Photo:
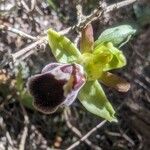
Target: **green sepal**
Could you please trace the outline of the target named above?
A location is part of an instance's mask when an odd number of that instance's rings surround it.
[[[119,45],[123,46],[124,44],[128,42],[131,37],[136,31],[137,30],[133,29],[130,25],[122,25],[115,27],[108,29],[107,29],[103,32],[101,34],[97,40],[95,41],[94,46],[95,48],[101,44],[109,42],[113,43],[114,46],[119,46]]]
[[[76,47],[69,39],[55,31],[51,29],[49,29],[47,33],[48,33],[48,41],[51,48],[51,50],[54,56],[58,62],[63,63],[70,63],[76,61],[77,58],[81,55],[79,51]]]
[[[118,122],[114,115],[115,113],[115,112],[112,106],[108,100],[101,86],[96,79],[96,81],[95,81],[88,81],[84,86],[79,93],[78,97],[83,106],[90,112],[96,115],[106,119],[107,120],[111,122],[112,121]]]

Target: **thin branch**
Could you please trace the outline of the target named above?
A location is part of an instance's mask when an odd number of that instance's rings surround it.
[[[24,32],[9,26],[4,25],[0,25],[0,29],[2,30],[6,30],[16,34],[23,37],[36,41],[34,40],[37,40],[37,37],[32,36]]]
[[[76,7],[77,13],[77,17],[78,23],[76,24],[80,24],[81,23],[83,18],[85,17],[82,12],[83,12],[82,9],[81,3],[80,5],[79,3]]]
[[[105,14],[114,10],[116,10],[131,4],[139,0],[124,0],[124,1],[113,4],[106,7],[102,7],[101,5],[96,9],[88,16],[85,17],[85,16],[81,18],[84,20],[71,27],[66,29],[68,32],[68,33],[73,30],[76,29],[76,30],[80,30],[87,25],[94,21],[98,19],[103,15],[105,15]]]
[[[95,9],[91,15],[85,17],[85,19],[78,24],[78,23],[75,25],[71,27],[65,29],[59,32],[60,34],[65,35],[63,34],[67,34],[71,31],[76,29],[79,30],[84,27],[88,24],[96,20],[100,17],[101,17],[103,13],[104,13],[104,14],[109,12],[115,9],[118,9],[133,3],[137,1],[138,0],[124,0],[126,1],[119,2],[106,7],[102,9],[100,5],[96,10]],[[32,44],[17,52],[13,54],[12,53],[13,59],[14,61],[22,56],[26,53],[33,49],[34,48],[38,45],[44,42],[46,43],[44,44],[47,44],[47,40],[46,37],[42,37],[38,39],[36,38],[38,40],[34,43],[32,43]],[[30,36],[25,34],[26,33],[21,34],[23,35],[30,38],[30,39],[34,39],[35,41],[35,37]],[[31,51],[30,54],[32,54]],[[18,32],[21,33],[23,32]]]
[[[137,79],[135,79],[134,82],[136,83],[146,90],[150,93],[150,89],[149,86],[148,86],[139,80]]]
[[[30,12],[30,9],[24,0],[20,0],[21,4],[22,4],[23,8],[25,8],[27,12]]]
[[[27,13],[31,13],[35,8],[36,4],[36,0],[31,0],[31,8],[29,8],[29,7],[24,0],[20,0],[21,3],[23,7],[27,12]]]
[[[94,132],[99,128],[103,126],[107,121],[105,120],[103,121],[93,128],[85,135],[79,140],[78,141],[74,143],[65,150],[71,150],[80,144],[81,142],[85,140]]]
[[[12,139],[8,131],[6,131],[6,137],[12,149],[13,150],[15,149],[14,146]]]
[[[123,7],[131,4],[137,1],[138,0],[124,0],[126,1],[119,2],[108,6],[103,8],[100,6],[91,13],[91,15],[85,17],[83,21],[69,29],[72,30],[77,29],[79,30],[86,26],[88,24],[89,24],[94,21],[101,17],[104,13],[105,16],[105,14],[114,10],[116,10]]]
[[[119,2],[111,5],[106,8],[105,13],[107,13],[114,10],[115,9],[119,9],[123,7],[131,4],[140,0],[124,0],[126,1]]]
[[[25,148],[25,144],[28,132],[28,128],[29,127],[25,126],[22,134],[21,140],[19,146],[19,150],[24,150]]]
[[[135,144],[133,140],[128,136],[127,135],[127,134],[122,131],[121,132],[121,133],[112,132],[110,131],[106,131],[105,133],[111,136],[118,137],[123,137],[126,141],[130,142],[130,143],[133,147]]]
[[[0,129],[1,127],[2,131],[5,131],[6,137],[8,142],[10,146],[9,148],[12,150],[15,150],[14,144],[11,137],[9,132],[6,127],[6,123],[5,123],[3,118],[0,116],[0,121],[1,119],[0,124]]]
[[[19,150],[24,150],[25,148],[25,144],[28,132],[28,128],[29,120],[27,113],[23,105],[21,104],[20,104],[23,112],[24,118],[24,124],[25,124],[22,135],[19,147]]]
[[[82,138],[82,135],[80,131],[74,126],[73,126],[69,120],[68,114],[66,108],[64,111],[64,115],[66,122],[66,123],[69,129],[70,128],[72,131],[73,132],[80,138]],[[93,149],[98,150],[102,150],[99,146],[95,145],[90,141],[87,139],[85,139],[85,143],[91,147]]]
[[[35,8],[36,6],[36,2],[37,4],[36,0],[31,0],[31,7],[30,11],[32,12]]]
[[[133,146],[135,146],[135,142],[127,135],[128,134],[122,133],[122,137],[127,141]]]
[[[15,63],[15,60],[20,58],[20,57],[24,55],[31,50],[32,50],[37,46],[45,42],[47,43],[47,38],[45,37],[43,37],[41,38],[35,42],[26,47],[19,51],[13,54],[12,53],[12,57]]]
[[[80,40],[81,34],[79,33],[74,40],[74,43],[76,47],[77,47]]]

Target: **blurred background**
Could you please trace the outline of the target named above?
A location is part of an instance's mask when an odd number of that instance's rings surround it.
[[[55,60],[51,54],[49,46],[43,41],[35,46],[27,53],[19,55],[19,51],[26,50],[28,46],[36,42],[37,38],[45,35],[45,31],[49,28],[60,31],[76,24],[78,20],[76,7],[79,3],[83,8],[83,14],[88,15],[98,7],[100,1],[96,0],[84,0],[80,1],[72,0],[30,0],[1,0],[0,3],[0,150],[18,150],[37,150],[66,149],[80,138],[77,135],[79,132],[81,137],[103,120],[85,110],[77,99],[65,114],[62,108],[52,115],[45,115],[29,107],[31,98],[27,93],[26,88],[26,80],[32,75],[40,72],[43,67],[50,62]],[[108,98],[116,110],[116,114],[119,121],[118,123],[110,123],[108,122],[94,132],[88,139],[90,143],[88,145],[87,140],[82,142],[74,149],[78,150],[82,149],[87,150],[97,149],[110,150],[149,150],[150,144],[150,69],[150,4],[149,0],[140,0],[132,4],[110,12],[92,23],[94,31],[94,38],[97,39],[101,32],[107,28],[123,24],[128,24],[137,29],[137,32],[127,44],[121,48],[127,59],[127,65],[123,69],[115,70],[115,73],[125,78],[131,85],[131,89],[126,93],[120,93],[102,85]],[[105,6],[122,1],[120,0],[104,0],[100,2]],[[70,32],[67,37],[76,42],[77,32]],[[14,62],[12,60],[12,55],[16,58]],[[28,101],[25,105],[23,101]],[[22,32],[26,34],[22,36]]]

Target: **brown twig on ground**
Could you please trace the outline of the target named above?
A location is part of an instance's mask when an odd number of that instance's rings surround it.
[[[134,82],[141,86],[143,88],[150,93],[150,89],[149,86],[148,86],[142,82],[138,79],[134,79]]]
[[[14,147],[14,143],[13,142],[10,134],[6,127],[6,125],[2,117],[0,115],[0,129],[2,129],[2,131],[5,131],[6,138],[10,146],[9,149],[13,150],[17,149]]]
[[[122,137],[127,141],[133,146],[136,144],[134,142],[125,132],[121,131],[121,133],[112,132],[110,131],[106,131],[105,133],[111,136],[118,137]]]
[[[41,38],[35,42],[26,47],[19,51],[13,54],[12,53],[12,57],[15,63],[15,60],[21,58],[19,57],[23,56],[31,50],[32,50],[37,46],[45,42],[47,43],[47,38],[45,37],[43,37]]]
[[[29,120],[27,113],[23,105],[21,104],[20,104],[23,112],[24,118],[24,126],[25,124],[21,138],[21,140],[19,146],[19,150],[24,150],[25,148],[25,144],[28,132],[28,128]]]
[[[6,131],[6,137],[8,141],[11,146],[12,150],[15,150],[13,142],[11,137],[8,131]]]
[[[66,123],[68,127],[69,128],[70,128],[72,132],[73,132],[80,138],[82,138],[82,135],[80,131],[74,126],[73,126],[69,120],[68,114],[68,110],[66,108],[64,111],[64,115],[66,122]],[[93,150],[102,150],[99,146],[95,145],[90,141],[87,139],[85,139],[85,143],[90,146]]]
[[[83,141],[84,141],[94,132],[99,128],[103,126],[107,121],[105,120],[103,121],[93,128],[88,132],[86,133],[88,134],[86,134],[79,140],[74,143],[65,150],[71,150],[77,146]]]
[[[24,0],[20,0],[20,1],[22,5],[25,9],[27,12],[27,13],[31,13],[34,9],[36,5],[36,0],[31,0],[31,7],[29,9],[29,7]]]
[[[87,25],[94,21],[98,19],[104,14],[104,15],[109,12],[113,11],[115,9],[117,10],[118,9],[131,4],[137,1],[138,0],[124,0],[124,1],[113,4],[103,8],[102,9],[101,5],[96,9],[88,16],[85,16],[83,20],[78,24],[78,23],[72,27],[71,27],[67,30],[70,30],[67,32],[71,32],[70,31],[75,29],[77,30],[80,30]]]
[[[24,32],[14,28],[7,25],[8,26],[4,25],[0,25],[0,30],[6,30],[14,33],[22,37],[24,37],[28,39],[30,39],[36,41],[37,39],[37,37],[32,36]]]
[[[83,14],[81,3],[80,5],[79,3],[76,7],[77,13],[77,19],[78,21],[77,23],[79,26],[82,21],[83,18],[84,20],[85,16]]]
[[[31,7],[30,11],[33,11],[35,9],[36,5],[36,0],[31,0]]]
[[[124,1],[113,4],[107,7],[105,11],[106,13],[114,10],[114,9],[118,9],[131,4],[139,0],[124,0]]]

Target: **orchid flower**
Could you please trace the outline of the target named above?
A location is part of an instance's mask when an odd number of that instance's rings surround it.
[[[34,96],[34,100],[33,104],[36,109],[46,114],[49,114],[55,112],[59,106],[63,106],[64,105],[68,106],[73,103],[77,96],[78,92],[85,83],[85,78],[82,66],[77,64],[70,64],[54,63],[50,63],[44,67],[41,74],[35,75],[30,78],[28,82],[28,88],[32,96],[33,95]]]
[[[51,63],[44,67],[41,74],[35,75],[30,78],[28,82],[28,88],[31,94],[34,98],[33,104],[38,110],[47,114],[54,112],[59,107],[64,105],[68,106],[73,103],[77,96],[83,105],[88,111],[105,119],[109,121],[117,121],[114,109],[108,100],[99,82],[116,89],[119,91],[125,92],[129,89],[129,85],[126,81],[119,77],[107,71],[120,68],[126,65],[126,59],[123,53],[116,47],[120,47],[127,42],[135,31],[132,27],[128,25],[124,25],[105,30],[95,42],[93,36],[93,30],[91,25],[87,25],[82,31],[82,34],[80,42],[80,52],[78,49],[67,37],[61,35],[57,32],[51,29],[48,30],[48,41],[52,52],[58,63]]]

